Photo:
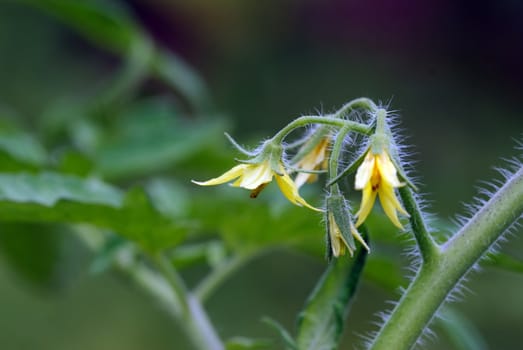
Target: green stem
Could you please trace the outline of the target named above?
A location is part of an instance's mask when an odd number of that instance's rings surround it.
[[[440,248],[433,239],[428,230],[424,221],[422,213],[417,202],[414,197],[413,192],[408,186],[405,186],[398,189],[406,210],[410,216],[409,220],[423,260],[423,262],[429,262],[440,253]]]
[[[192,294],[188,291],[183,281],[168,259],[163,255],[157,255],[154,260],[171,287],[173,293],[180,302],[181,309],[181,313],[179,318],[180,324],[184,329],[196,348],[202,350],[223,350],[224,346],[215,331],[210,321],[199,300]]]
[[[318,124],[335,126],[340,127],[347,125],[353,130],[360,133],[365,134],[370,134],[371,128],[364,124],[343,119],[325,116],[303,116],[294,120],[287,125],[276,134],[273,136],[272,141],[276,143],[281,143],[286,136],[295,129],[306,126],[312,124]]]
[[[338,162],[343,145],[344,140],[348,132],[352,129],[350,125],[346,124],[341,128],[336,137],[329,160],[329,179],[331,180],[337,177],[338,167]]]
[[[459,283],[471,268],[492,246],[508,227],[523,214],[523,167],[506,182],[504,186],[478,211],[458,233],[443,246],[441,254],[423,263],[417,275],[394,309],[390,316],[371,344],[370,348],[375,350],[406,349],[413,347],[423,332],[428,326],[438,310],[454,289],[459,288]]]
[[[363,109],[369,111],[374,111],[378,108],[372,100],[363,97],[355,99],[347,103],[333,114],[324,116],[303,116],[296,119],[279,131],[272,139],[274,142],[281,143],[286,136],[295,129],[301,127],[311,124],[321,124],[341,127],[348,125],[352,130],[366,135],[370,134],[371,130],[369,126],[359,123],[343,119],[345,115],[356,109]]]
[[[356,109],[363,109],[369,111],[374,111],[378,109],[377,105],[370,99],[365,97],[361,97],[363,98],[358,98],[350,101],[341,107],[339,110],[334,113],[333,117],[337,118],[341,118],[352,111]]]
[[[243,254],[238,254],[218,266],[204,278],[194,290],[194,294],[201,303],[205,303],[208,299],[223,282],[233,274],[247,262],[256,255],[252,253],[241,253]]]

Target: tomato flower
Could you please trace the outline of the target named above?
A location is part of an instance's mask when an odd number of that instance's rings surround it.
[[[378,153],[374,153],[371,148],[366,155],[362,163],[357,170],[355,181],[355,189],[363,191],[361,205],[359,210],[356,214],[357,218],[356,227],[360,226],[368,216],[373,206],[376,196],[379,195],[380,202],[385,213],[396,227],[403,228],[397,216],[397,211],[408,217],[408,214],[400,203],[395,193],[395,188],[404,186],[405,184],[400,182],[397,175],[397,170],[388,153],[385,149]]]

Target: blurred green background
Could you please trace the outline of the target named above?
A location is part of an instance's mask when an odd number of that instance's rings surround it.
[[[126,7],[158,45],[178,54],[202,75],[211,97],[203,112],[211,118],[230,119],[228,131],[244,144],[269,136],[298,115],[332,111],[354,97],[365,96],[389,105],[400,114],[407,143],[412,145],[412,157],[432,211],[444,220],[464,212],[462,204],[471,201],[480,182],[498,175],[492,167],[517,154],[515,146],[523,131],[523,4],[517,1],[429,1],[414,3],[405,0],[341,1],[190,1],[136,0],[106,3]],[[63,239],[58,251],[37,252],[58,256],[59,270],[44,288],[19,277],[14,269],[0,262],[0,349],[187,349],[186,341],[159,306],[126,281],[113,274],[93,275],[89,273],[90,253],[68,234],[52,231]],[[28,6],[25,1],[0,1],[0,114],[37,135],[61,118],[76,120],[78,116],[62,112],[91,98],[110,84],[110,77],[119,72],[123,64],[119,55],[102,49],[38,6]],[[275,332],[259,321],[266,314],[293,330],[294,318],[326,264],[323,260],[283,249],[256,259],[224,285],[208,304],[209,313],[222,336],[275,337]],[[523,276],[487,267],[480,274],[473,274],[460,304],[453,305],[476,325],[489,349],[520,349],[523,320]],[[346,349],[360,346],[362,336],[374,329],[375,314],[398,296],[367,281],[360,288],[343,343]],[[161,96],[180,105],[192,119],[197,114],[186,100],[157,79],[148,79],[138,87],[137,96]],[[503,248],[523,260],[523,242],[518,231]],[[427,341],[427,349],[452,349],[443,333],[437,341]],[[37,240],[47,227],[41,224],[26,231],[26,239]],[[189,282],[203,273],[198,267],[183,271]],[[60,134],[42,141],[48,146],[59,146]],[[26,266],[37,280],[39,266]]]

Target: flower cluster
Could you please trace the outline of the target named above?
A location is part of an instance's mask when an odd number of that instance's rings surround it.
[[[337,114],[336,117],[309,118],[311,123],[325,124],[299,142],[301,146],[291,161],[285,161],[288,150],[283,142],[284,137],[291,131],[301,126],[308,121],[306,117],[299,118],[263,144],[254,152],[246,152],[231,138],[234,145],[250,158],[219,176],[204,182],[192,181],[198,185],[205,186],[217,185],[230,182],[232,186],[245,188],[251,191],[250,196],[254,199],[274,178],[285,197],[292,203],[316,211],[324,211],[328,241],[328,256],[340,257],[347,251],[352,255],[356,248],[355,241],[359,242],[368,252],[371,250],[357,229],[366,221],[378,196],[385,214],[396,227],[404,229],[397,213],[409,217],[396,194],[396,189],[404,186],[408,183],[399,166],[399,160],[392,156],[391,149],[395,146],[387,120],[387,111],[372,104],[369,113],[375,117],[368,126],[353,122]],[[337,171],[343,145],[344,132],[334,133],[336,127],[346,131],[352,128],[359,131],[366,131],[369,138],[369,145],[354,164],[339,176]],[[320,172],[326,172],[329,180],[324,210],[311,205],[299,194],[299,190],[304,184],[316,181]],[[361,205],[354,215],[357,221],[353,221],[349,202],[342,193],[337,182],[341,178],[355,170],[354,189],[362,191]]]

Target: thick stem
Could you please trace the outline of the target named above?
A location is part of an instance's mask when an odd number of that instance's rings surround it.
[[[409,349],[414,345],[435,315],[439,308],[454,289],[458,288],[461,280],[470,269],[514,221],[521,217],[523,213],[523,167],[486,203],[453,238],[444,245],[440,255],[424,262],[416,277],[398,303],[370,346],[373,350]]]

